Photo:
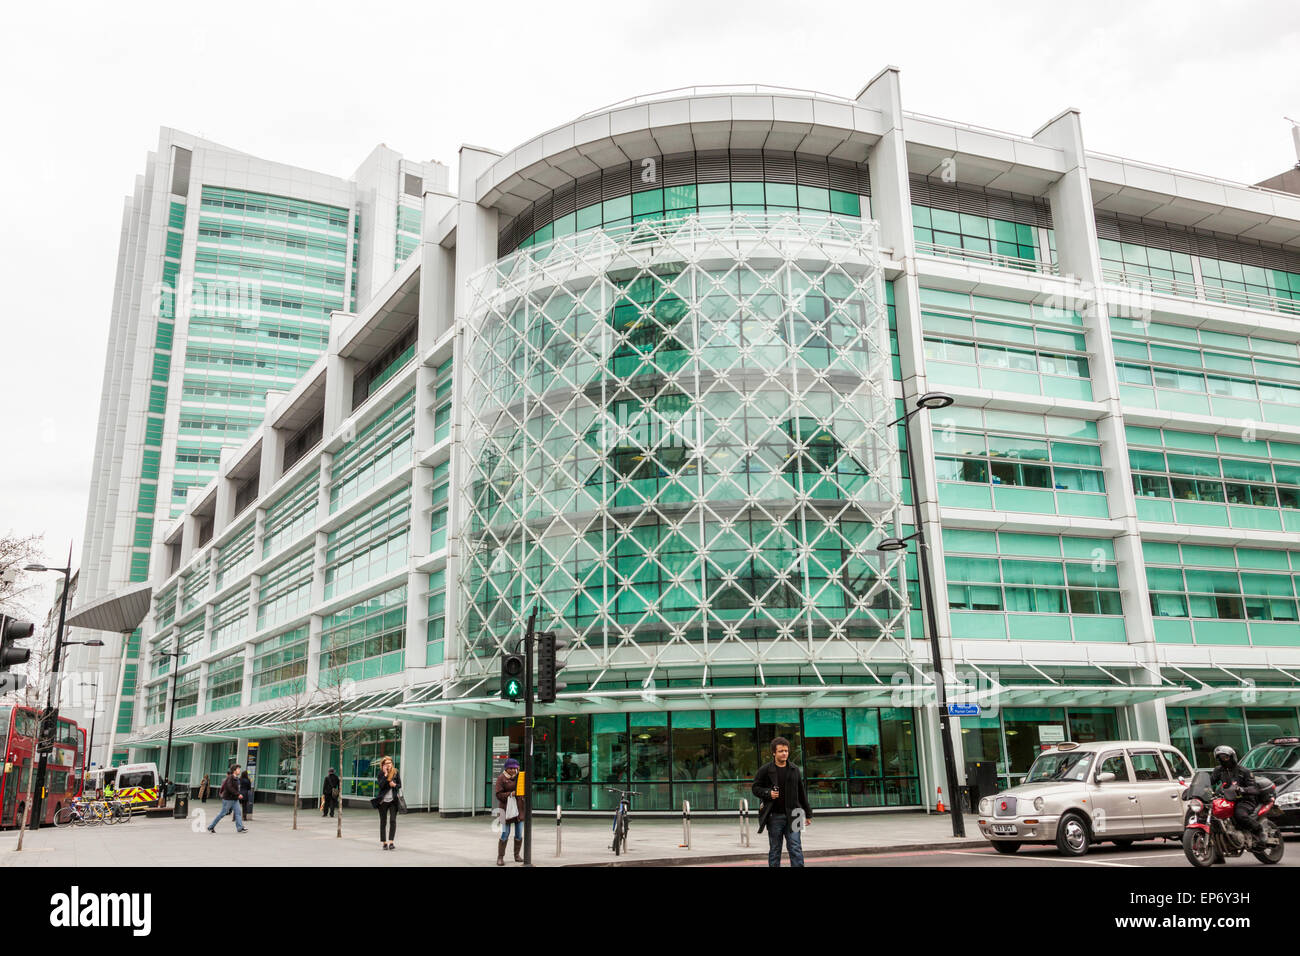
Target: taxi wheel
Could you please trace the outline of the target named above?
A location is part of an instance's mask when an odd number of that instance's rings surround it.
[[[993,841],[992,844],[996,851],[1005,854],[1014,854],[1019,850],[1022,844],[1016,841]]]
[[[1083,856],[1088,852],[1091,842],[1091,836],[1086,822],[1082,816],[1076,813],[1070,813],[1062,817],[1058,826],[1056,843],[1058,849],[1063,855],[1072,856]]]

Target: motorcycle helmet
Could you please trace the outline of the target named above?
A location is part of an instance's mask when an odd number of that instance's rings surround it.
[[[1213,754],[1215,761],[1219,766],[1230,769],[1236,766],[1237,760],[1236,754],[1234,749],[1227,745],[1220,745],[1214,749]]]

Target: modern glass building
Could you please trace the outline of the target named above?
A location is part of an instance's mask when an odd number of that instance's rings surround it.
[[[500,657],[515,648],[530,614],[568,643],[559,699],[537,709],[537,806],[596,812],[610,806],[607,787],[632,782],[646,810],[735,811],[774,734],[790,737],[817,807],[848,810],[932,807],[944,778],[934,684],[980,713],[953,721],[958,761],[994,760],[1003,783],[1017,780],[1046,742],[1131,737],[1171,741],[1201,766],[1219,741],[1243,746],[1300,727],[1300,418],[1300,196],[1088,152],[1078,114],[1067,111],[1025,137],[904,112],[897,71],[884,70],[853,99],[760,87],[665,92],[596,110],[505,153],[462,147],[455,192],[428,190],[397,212],[391,247],[411,255],[332,320],[324,351],[219,460],[215,476],[149,537],[153,610],[141,629],[134,717],[117,740],[136,758],[161,758],[174,705],[173,777],[195,781],[257,744],[259,789],[315,796],[328,766],[339,767],[349,794],[364,797],[378,756],[396,755],[413,804],[456,815],[487,807],[494,763],[520,751],[522,706],[499,696]],[[929,541],[942,674],[937,676],[923,620],[916,554],[876,549],[921,527]],[[952,406],[896,422],[927,391],[951,394]]]
[[[167,128],[125,207],[82,566],[86,600],[111,595],[132,582],[147,582],[155,529],[182,515],[191,490],[203,489],[218,473],[223,449],[238,444],[257,429],[266,411],[267,394],[290,390],[328,348],[332,314],[348,309],[409,256],[410,249],[398,239],[412,203],[422,201],[426,178],[431,189],[446,189],[446,167],[436,163],[416,163],[378,146],[350,181],[258,159]],[[116,735],[131,730],[140,685],[140,635],[107,635],[103,653],[79,647],[76,667],[103,671],[111,757],[125,760]],[[109,749],[98,748],[94,759],[108,760]]]

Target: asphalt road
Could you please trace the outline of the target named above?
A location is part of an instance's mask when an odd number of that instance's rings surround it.
[[[805,865],[820,867],[936,867],[950,868],[973,867],[996,868],[1080,867],[1102,868],[1165,867],[1192,869],[1179,844],[1169,842],[1138,843],[1126,849],[1104,844],[1094,848],[1082,858],[1065,858],[1050,847],[1024,847],[1014,855],[1001,854],[987,846],[941,850],[928,850],[892,853],[851,854],[808,858]],[[1300,865],[1300,841],[1288,840],[1286,857],[1274,866]],[[1261,868],[1265,866],[1248,854],[1228,861],[1224,866],[1230,869],[1242,867]],[[764,864],[747,861],[734,864],[715,864],[721,866],[760,866]]]

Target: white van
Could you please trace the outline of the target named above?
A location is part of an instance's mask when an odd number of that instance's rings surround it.
[[[116,778],[114,782],[115,796],[132,808],[154,806],[160,805],[162,792],[161,777],[154,762],[121,765],[116,769]]]
[[[86,773],[83,792],[85,797],[97,799],[101,797],[103,788],[106,783],[113,784],[115,780],[117,771],[116,767],[92,769]]]

